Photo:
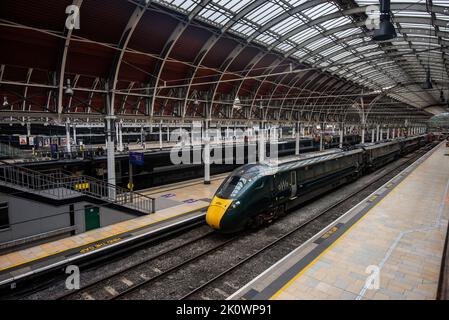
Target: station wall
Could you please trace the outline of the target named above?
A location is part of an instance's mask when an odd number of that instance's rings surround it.
[[[33,243],[36,243],[49,238],[70,236],[73,233],[81,233],[86,231],[85,212],[85,208],[98,208],[99,212],[99,226],[102,227],[137,217],[134,215],[125,213],[112,209],[87,202],[74,203],[71,208],[71,204],[56,206],[21,197],[3,193],[0,193],[0,203],[7,203],[8,207],[9,226],[0,229],[0,250],[4,250],[21,246],[28,246]],[[71,210],[72,208],[72,219],[71,216]]]

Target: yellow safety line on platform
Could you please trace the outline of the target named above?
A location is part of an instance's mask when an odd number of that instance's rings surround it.
[[[141,228],[144,228],[153,224],[183,215],[192,213],[196,211],[199,211],[208,207],[209,206],[205,206],[193,210],[173,215],[169,217],[158,219],[149,223],[135,228],[122,231],[109,235],[105,237],[99,238],[93,241],[77,246],[61,250],[58,250],[53,253],[49,254],[42,255],[28,260],[11,265],[7,267],[0,268],[0,271],[2,271],[16,267],[22,265],[51,256],[70,250],[83,247],[106,239],[108,238],[117,236],[127,232],[131,232]],[[34,247],[29,247],[32,248]],[[14,251],[17,252],[19,251]]]
[[[411,171],[407,177],[402,180],[396,185],[395,185],[393,189],[377,203],[372,207],[357,221],[351,226],[342,234],[329,246],[299,272],[291,279],[284,285],[274,294],[268,300],[273,300],[287,288],[297,279],[309,269],[318,260],[328,251],[335,245],[352,229],[357,225],[378,205],[387,198],[392,195],[392,193],[396,191],[397,187],[410,177],[410,174],[416,170],[420,166],[424,163],[422,162]],[[426,159],[427,160],[432,154]]]

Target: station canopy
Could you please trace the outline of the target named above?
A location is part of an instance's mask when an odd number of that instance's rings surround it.
[[[398,37],[384,41],[373,41],[372,6],[379,6],[379,1],[361,0],[153,0],[72,0],[3,0],[0,4],[0,64],[0,96],[3,100],[0,115],[2,121],[63,121],[68,118],[78,121],[100,121],[106,115],[113,115],[125,121],[189,121],[208,119],[218,122],[260,121],[281,122],[313,121],[318,122],[359,121],[362,113],[368,122],[426,122],[432,115],[447,111],[449,95],[448,81],[449,1],[391,1],[391,18]],[[431,87],[422,86],[427,81]]]

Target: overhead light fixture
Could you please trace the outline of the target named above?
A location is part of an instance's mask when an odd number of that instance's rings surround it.
[[[6,96],[4,96],[3,106],[5,107],[9,105],[8,100]]]
[[[240,100],[238,97],[236,97],[233,104],[233,108],[239,110],[241,109],[241,105]]]
[[[428,68],[426,75],[426,79],[422,86],[424,90],[425,89],[432,89],[433,87],[431,79],[430,70],[430,68]]]
[[[198,94],[196,90],[195,89],[192,95],[194,99],[193,103],[196,107],[197,106],[199,105]]]
[[[379,28],[374,30],[373,41],[383,41],[390,40],[397,37],[397,32],[396,34],[395,28],[390,19],[390,0],[380,0],[380,19]]]
[[[65,93],[66,95],[73,96],[74,92],[71,86],[71,82],[70,78],[67,78],[66,82]]]

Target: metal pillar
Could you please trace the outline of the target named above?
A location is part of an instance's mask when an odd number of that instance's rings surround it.
[[[163,146],[162,139],[162,123],[160,123],[159,128],[159,146],[161,150]]]
[[[263,162],[265,159],[265,129],[263,123],[261,129],[260,127],[258,140],[259,146],[258,145],[259,156],[259,162]]]
[[[324,124],[321,124],[320,137],[320,151],[323,151],[324,149],[324,142],[323,144],[324,140],[323,142],[324,136]]]
[[[386,139],[389,140],[390,138],[390,129],[388,128],[386,128]]]
[[[107,170],[108,182],[111,186],[108,191],[109,191],[109,198],[115,201],[116,195],[114,187],[116,183],[115,168],[115,160],[114,141],[114,137],[112,127],[113,129],[113,120],[116,118],[113,116],[106,116],[106,124],[107,146]]]
[[[300,141],[300,124],[298,121],[296,124],[295,133],[296,137],[295,148],[295,155],[299,155]]]
[[[210,184],[210,140],[208,136],[204,139],[205,146],[204,144],[204,184]]]
[[[373,128],[371,132],[372,133],[371,138],[371,142],[374,143],[375,141],[375,129]]]
[[[339,148],[341,149],[343,148],[344,134],[344,126],[342,123],[339,130],[340,137],[339,138]]]
[[[123,143],[123,134],[122,132],[123,128],[123,124],[120,122],[118,127],[119,131],[119,151],[123,152],[122,151],[124,150]]]
[[[364,144],[365,142],[365,127],[366,126],[362,125],[361,130],[361,143]]]
[[[69,153],[71,153],[71,149],[70,136],[70,121],[67,121],[66,124],[66,151]]]
[[[77,136],[76,123],[74,123],[72,124],[73,132],[73,139],[75,147],[77,146]]]

